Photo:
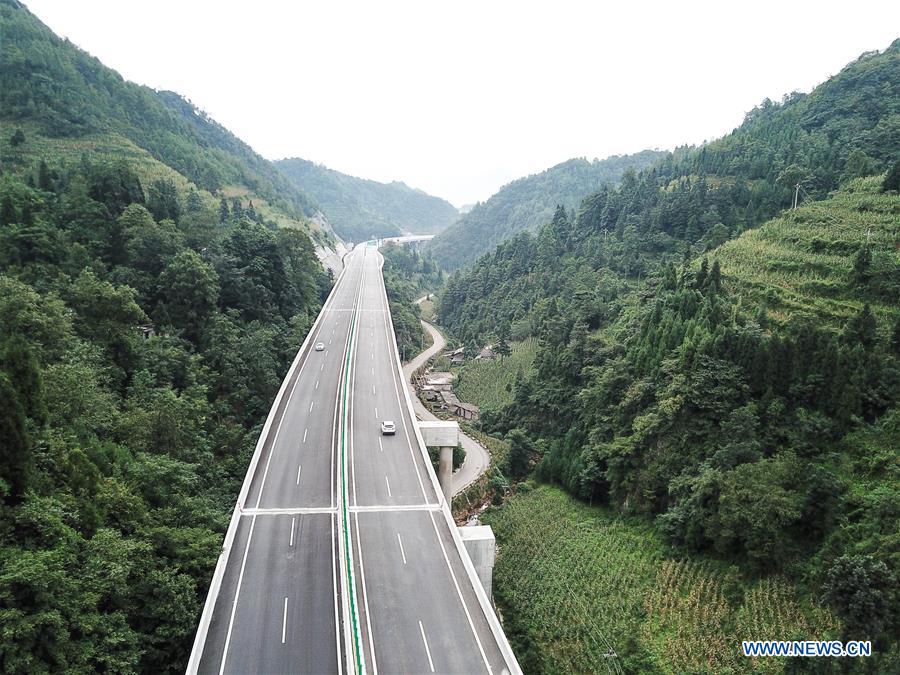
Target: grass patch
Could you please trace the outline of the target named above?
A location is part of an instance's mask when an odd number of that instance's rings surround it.
[[[838,621],[826,610],[798,596],[793,586],[782,577],[747,579],[736,569],[713,559],[679,557],[663,544],[647,521],[623,519],[607,509],[588,506],[569,497],[557,487],[525,485],[502,507],[486,511],[482,520],[496,532],[499,553],[494,573],[494,596],[504,616],[508,633],[525,672],[602,672],[614,657],[624,672],[700,673],[783,672],[786,659],[745,659],[739,652],[742,639],[831,639],[838,633]]]
[[[429,297],[428,299],[424,300],[419,304],[421,312],[421,318],[426,321],[433,322],[435,317],[434,300]]]
[[[518,373],[527,375],[533,366],[537,351],[537,342],[533,337],[524,341],[512,344],[510,355],[490,361],[472,360],[455,370],[457,379],[454,385],[455,392],[461,400],[477,405],[483,410],[498,410],[504,406],[513,402],[515,381]]]

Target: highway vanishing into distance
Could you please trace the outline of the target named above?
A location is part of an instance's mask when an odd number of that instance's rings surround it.
[[[287,375],[262,432],[234,512],[196,636],[188,673],[521,673],[460,540],[415,425],[409,393],[402,376],[381,271],[383,258],[374,245],[361,244],[346,256],[344,269]],[[396,421],[397,435],[381,436],[379,424],[386,419]]]

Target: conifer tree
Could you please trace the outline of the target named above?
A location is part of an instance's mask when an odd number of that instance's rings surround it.
[[[857,286],[862,286],[867,284],[870,278],[871,254],[869,245],[864,245],[858,250],[854,260],[851,276],[853,284]]]
[[[15,387],[5,373],[0,372],[0,491],[5,492],[1,496],[12,502],[18,501],[25,491],[27,470],[31,445],[26,429],[25,415]]]

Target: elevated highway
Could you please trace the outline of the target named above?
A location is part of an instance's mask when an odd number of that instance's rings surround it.
[[[460,540],[419,433],[401,370],[381,270],[383,259],[374,246],[361,244],[345,257],[345,267],[287,375],[266,422],[241,491],[210,588],[188,668],[188,673],[516,673],[521,672]],[[395,436],[381,436],[380,422],[387,419],[397,423]]]

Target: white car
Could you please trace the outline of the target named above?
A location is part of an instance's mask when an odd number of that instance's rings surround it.
[[[326,348],[323,342],[318,342],[315,346],[315,351],[322,351]]]
[[[396,432],[394,421],[386,420],[381,422],[381,431],[383,435],[394,435]]]

